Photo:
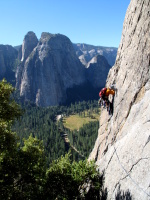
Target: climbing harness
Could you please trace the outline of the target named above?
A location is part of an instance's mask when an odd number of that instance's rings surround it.
[[[113,146],[114,147],[114,151],[116,154],[118,160],[121,167],[125,172],[127,175],[136,186],[138,188],[142,191],[148,196],[150,197],[150,193],[149,195],[148,193],[144,191],[144,189],[139,186],[136,182],[130,175],[124,167],[121,162],[118,155],[115,147]]]

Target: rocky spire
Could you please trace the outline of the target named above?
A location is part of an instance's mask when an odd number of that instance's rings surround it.
[[[24,38],[22,46],[22,57],[21,61],[27,60],[26,59],[30,54],[32,51],[36,46],[38,42],[38,40],[34,32],[31,31],[27,33]]]

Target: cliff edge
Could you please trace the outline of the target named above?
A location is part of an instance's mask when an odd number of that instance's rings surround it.
[[[117,89],[114,101],[114,113],[112,117],[108,115],[106,110],[103,110],[100,117],[100,126],[97,139],[93,150],[90,155],[89,160],[95,159],[98,165],[100,172],[105,171],[105,181],[104,185],[107,190],[107,195],[108,199],[117,199],[122,198],[127,199],[146,200],[150,199],[150,122],[150,0],[131,0],[125,18],[120,46],[119,47],[115,64],[109,72],[106,83],[107,88],[114,83]]]

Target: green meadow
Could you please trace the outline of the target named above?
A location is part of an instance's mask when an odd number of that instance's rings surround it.
[[[96,113],[93,111],[89,110],[79,113],[71,115],[67,117],[64,117],[63,120],[63,125],[67,128],[71,130],[79,130],[79,128],[80,128],[85,124],[89,123],[90,122],[98,121],[99,120],[100,112],[100,108],[98,113]]]

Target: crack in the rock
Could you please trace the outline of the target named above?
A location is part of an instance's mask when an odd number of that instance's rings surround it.
[[[115,153],[115,149],[114,152],[112,154],[111,158],[110,158],[106,167],[106,170],[108,168],[109,164],[111,161]]]
[[[147,120],[147,121],[142,124],[150,123],[150,120]]]
[[[95,158],[95,160],[96,162],[98,157],[99,151],[100,146],[101,142],[98,146]]]
[[[150,134],[143,148],[143,150],[150,141]]]
[[[116,184],[112,194],[113,194],[119,184],[119,187],[121,185],[120,182],[122,181],[127,177],[129,176],[127,174],[126,176],[120,179]]]
[[[120,165],[123,170],[126,174],[127,175],[123,178],[122,178],[122,180],[126,178],[127,177],[129,177],[134,184],[135,184],[137,188],[144,192],[147,196],[150,196],[150,194],[147,193],[146,190],[145,190],[139,186],[139,184],[131,177],[129,173],[133,170],[134,166],[138,164],[141,160],[145,159],[149,159],[150,157],[144,158],[139,159],[134,165],[133,164],[131,168],[128,173],[127,171],[122,164],[120,160],[116,150],[114,146],[114,148],[115,152]],[[120,182],[121,180],[121,179],[119,180]]]
[[[138,159],[136,163],[133,164],[128,173],[129,173],[133,170],[134,166],[138,164],[141,160],[149,159],[150,157],[145,157],[147,158],[142,158]]]
[[[120,186],[119,182],[120,182],[119,180],[116,184],[112,193],[113,194],[116,189],[119,184]]]
[[[131,177],[129,174],[130,171],[131,173],[131,171],[136,164],[139,164],[137,163],[144,159],[149,159],[147,158],[142,158],[138,160],[131,168],[129,172],[127,172],[127,175],[120,179],[119,180],[115,185],[113,192],[113,194],[116,189],[119,184],[120,186],[120,182],[127,178],[128,176],[134,183],[135,184],[140,188],[138,189],[141,189],[146,195],[150,196],[149,194],[145,192],[143,188],[142,188],[138,185],[137,184]],[[112,160],[112,158],[114,154],[113,154],[111,158]],[[114,150],[114,152],[115,152],[115,151]],[[146,190],[147,190],[147,189],[146,188]]]

